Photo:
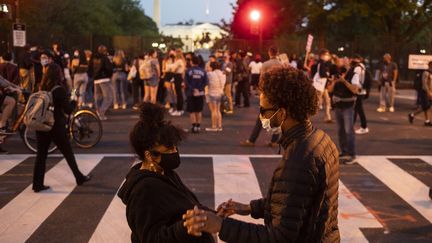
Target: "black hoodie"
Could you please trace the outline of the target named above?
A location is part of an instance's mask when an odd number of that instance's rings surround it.
[[[182,215],[188,210],[200,204],[196,197],[181,181],[178,175],[173,171],[165,171],[165,176],[160,174],[144,170],[140,170],[141,164],[138,164],[131,168],[126,178],[125,182],[120,189],[118,195],[126,205],[126,215],[129,226],[132,230],[131,241],[134,242],[159,243],[183,242],[204,243],[214,243],[213,237],[209,234],[205,234],[201,237],[195,237],[188,234],[186,229],[183,225]]]

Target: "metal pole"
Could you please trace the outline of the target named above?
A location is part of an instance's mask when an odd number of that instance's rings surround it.
[[[19,0],[15,0],[15,12],[16,10],[15,17],[15,23],[19,23],[20,21],[20,9]]]
[[[260,21],[259,24],[259,50],[261,55],[263,52],[263,34],[262,25]]]

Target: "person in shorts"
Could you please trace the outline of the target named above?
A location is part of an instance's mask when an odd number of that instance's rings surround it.
[[[211,71],[207,73],[209,83],[206,89],[206,96],[208,105],[211,112],[211,118],[212,124],[211,128],[206,128],[206,131],[213,132],[222,132],[222,119],[221,106],[222,96],[224,95],[224,91],[226,80],[226,75],[221,71],[219,62],[211,62],[210,65],[210,69]]]
[[[160,67],[159,62],[157,58],[157,52],[154,50],[150,50],[148,54],[148,60],[146,60],[150,63],[152,72],[152,77],[149,79],[145,79],[144,82],[145,91],[144,94],[144,102],[149,102],[156,105],[158,86],[159,86],[160,72]]]
[[[208,80],[207,75],[204,69],[198,66],[200,62],[198,57],[194,56],[192,58],[192,67],[187,70],[185,75],[187,90],[187,110],[190,114],[190,118],[192,125],[191,133],[199,133],[202,119],[202,112],[204,105],[205,88],[208,84]]]

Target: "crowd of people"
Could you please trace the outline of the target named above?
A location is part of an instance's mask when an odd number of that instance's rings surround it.
[[[64,113],[70,113],[77,107],[94,107],[100,119],[104,121],[109,119],[107,111],[130,108],[139,112],[140,117],[130,134],[130,143],[140,163],[132,167],[118,194],[127,207],[126,216],[131,229],[133,242],[215,242],[211,234],[218,233],[221,239],[228,242],[267,242],[269,238],[276,242],[300,241],[309,242],[339,242],[340,238],[337,219],[339,164],[352,164],[356,162],[356,147],[355,136],[370,133],[362,102],[369,97],[373,78],[362,55],[339,58],[326,49],[320,50],[319,55],[309,55],[304,63],[294,55],[289,58],[275,47],[268,48],[268,59],[264,62],[262,56],[242,51],[216,51],[206,63],[202,57],[193,53],[183,53],[181,49],[172,49],[164,54],[152,49],[130,60],[121,49],[111,54],[102,44],[94,54],[89,50],[73,50],[72,56],[64,52],[57,43],[49,50],[29,47],[14,60],[12,53],[1,54],[0,75],[9,85],[0,89],[2,110],[0,133],[9,134],[8,120],[24,92],[51,91],[53,98],[55,122],[51,131],[37,132],[37,152],[33,180],[33,191],[38,192],[50,189],[44,182],[45,167],[49,143],[54,142],[65,157],[79,186],[92,178],[80,172],[67,136]],[[165,118],[166,112],[175,118],[189,112],[191,128],[185,131],[192,133],[200,133],[204,106],[206,102],[211,114],[211,127],[205,128],[207,132],[223,132],[222,113],[233,114],[237,108],[250,107],[253,95],[259,97],[259,113],[250,138],[240,143],[244,146],[254,146],[262,128],[273,135],[269,146],[280,146],[283,157],[274,174],[266,197],[244,204],[230,200],[223,203],[215,210],[202,205],[192,191],[185,186],[175,171],[181,163],[177,145],[183,140],[185,130],[181,130]],[[377,76],[380,89],[380,101],[377,112],[395,112],[394,102],[398,69],[389,54],[385,54]],[[418,97],[419,109],[407,117],[411,123],[422,110],[425,114],[425,126],[431,126],[429,114],[432,94],[432,61],[419,78]],[[339,145],[339,150],[325,132],[313,127],[311,119],[319,110],[324,110],[324,121],[328,123],[336,122]],[[263,225],[250,224],[228,217],[234,214],[247,215],[265,220]],[[354,130],[354,124],[358,116],[360,120],[360,129]]]

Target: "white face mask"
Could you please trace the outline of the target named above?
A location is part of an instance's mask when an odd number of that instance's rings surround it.
[[[41,59],[41,65],[44,66],[48,65],[49,61],[48,59]]]
[[[283,121],[280,126],[276,127],[271,127],[271,120],[280,110],[280,109],[269,118],[263,118],[260,114],[260,118],[262,125],[263,129],[264,129],[268,132],[274,134],[280,134],[282,133],[282,129]]]

